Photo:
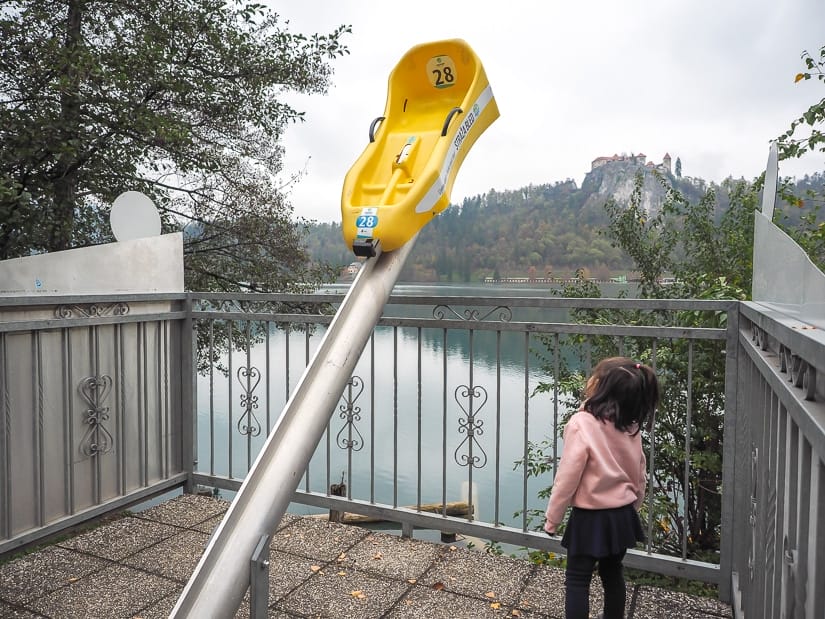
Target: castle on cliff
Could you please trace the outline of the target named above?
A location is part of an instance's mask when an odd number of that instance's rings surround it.
[[[642,166],[648,169],[672,173],[671,162],[671,156],[666,152],[660,164],[656,164],[647,161],[646,155],[641,153],[640,154],[621,155],[615,154],[612,156],[604,156],[598,157],[591,162],[591,172],[607,164],[620,163]]]

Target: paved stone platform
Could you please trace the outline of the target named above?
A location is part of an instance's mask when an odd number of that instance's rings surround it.
[[[451,545],[406,539],[361,528],[286,514],[270,546],[269,617],[281,619],[313,618],[470,619],[490,617],[555,618],[564,616],[563,570],[504,556],[496,556]],[[223,500],[185,494],[142,512],[107,521],[101,526],[0,564],[0,617],[29,618],[167,618],[228,504]],[[719,601],[628,583],[627,618],[731,618],[731,609]],[[591,588],[591,611],[594,616],[601,608],[600,582],[597,575]],[[236,617],[249,617],[248,598]]]

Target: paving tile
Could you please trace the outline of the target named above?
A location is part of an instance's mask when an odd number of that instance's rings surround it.
[[[322,566],[316,564],[314,559],[294,555],[271,549],[270,554],[269,579],[269,598],[270,604],[292,592],[299,585],[313,576]]]
[[[131,617],[166,596],[177,587],[177,583],[121,565],[91,575],[29,603],[28,607],[49,617],[89,617],[102,618]]]
[[[564,619],[564,612],[563,601],[556,610],[548,613],[536,611],[520,609],[509,609],[505,611],[503,616],[508,619],[512,619],[516,617],[519,619]],[[592,615],[590,616],[594,617],[597,615]]]
[[[209,540],[209,535],[196,531],[182,531],[175,535],[165,539],[154,545],[123,560],[124,564],[144,570],[185,584],[193,572]]]
[[[312,559],[287,554],[271,550],[270,557],[269,602],[270,606],[289,593],[306,580],[316,574],[312,569],[315,564]],[[183,589],[183,582],[173,593],[139,614],[142,619],[166,619],[177,601]],[[248,590],[236,616],[240,618],[249,617],[249,593]],[[272,617],[296,617],[281,611],[274,610],[268,614]],[[132,559],[144,559],[139,554]]]
[[[223,519],[223,514],[214,516],[198,524],[191,526],[192,529],[206,533],[211,535]],[[301,517],[293,514],[285,513],[276,529],[278,531],[295,523],[302,521]]]
[[[33,612],[12,606],[0,601],[0,617],[7,619],[38,619],[44,616]]]
[[[132,619],[167,619],[177,602],[183,590],[184,586],[179,586],[170,594],[137,613]],[[248,592],[247,592],[238,611],[235,615],[235,619],[249,619],[249,607]]]
[[[181,531],[174,527],[134,517],[125,517],[92,530],[72,539],[60,542],[58,546],[90,554],[115,561],[119,561]]]
[[[183,585],[178,588],[174,589],[172,593],[164,597],[136,613],[134,619],[168,619],[169,615],[174,607],[183,589]]]
[[[201,532],[211,535],[223,519],[223,514],[214,516],[207,519],[200,523],[191,526],[192,529]]]
[[[565,585],[564,569],[550,566],[536,566],[533,575],[529,578],[516,606],[522,610],[531,610],[548,614],[550,616],[564,616]],[[603,609],[603,588],[598,574],[594,573],[590,588],[590,613],[595,616]],[[634,585],[627,581],[626,606],[626,615],[631,616],[630,611]]]
[[[358,542],[346,552],[347,563],[367,571],[402,580],[417,579],[426,571],[441,554],[442,549],[439,545],[382,533],[372,533]]]
[[[84,555],[59,547],[51,546],[0,565],[0,600],[21,604],[50,592],[109,565],[107,561]]]
[[[549,566],[536,566],[533,573],[527,581],[526,585],[520,594],[516,604],[519,609],[535,611],[545,613],[551,616],[564,616],[564,601],[565,591],[564,586],[565,578],[563,569]]]
[[[276,530],[280,530],[291,525],[305,520],[306,519],[298,515],[289,513],[285,513],[282,518]]]
[[[230,505],[228,501],[197,495],[181,495],[147,510],[136,513],[134,517],[155,521],[160,523],[189,528],[226,512]]]
[[[271,541],[271,548],[297,555],[314,558],[319,561],[329,561],[338,557],[340,553],[347,550],[360,540],[369,535],[369,531],[356,527],[305,518],[276,532]]]
[[[534,566],[525,560],[487,554],[482,552],[467,550],[450,546],[443,551],[433,566],[421,579],[423,585],[431,586],[441,583],[447,591],[499,602],[508,607],[517,602],[524,585]]]
[[[305,619],[305,617],[301,615],[297,615],[289,613],[276,609],[270,608],[268,612],[268,619]],[[242,619],[246,619],[245,617]]]
[[[689,595],[683,593],[647,586],[638,586],[634,602],[633,614],[634,618],[672,619],[676,617],[687,619],[707,619],[725,617],[732,617],[732,611],[730,606],[721,602],[716,599]]]
[[[431,587],[415,586],[408,592],[390,612],[385,615],[387,619],[419,619],[423,618],[432,619],[478,619],[488,617],[501,618],[507,616],[507,610],[505,606],[495,607],[496,602],[467,597],[443,589],[439,590]]]
[[[483,618],[487,616],[547,619],[564,615],[564,580],[563,569],[533,565],[526,561],[369,531],[365,529],[286,514],[270,546],[269,617],[280,619],[385,617],[389,618]],[[149,619],[168,617],[228,504],[212,498],[183,496],[154,507],[137,516],[118,519],[76,537],[0,565],[0,617],[80,617],[139,617]],[[709,619],[731,617],[730,607],[714,599],[700,598],[641,585],[628,585],[628,618]],[[594,615],[602,606],[602,587],[596,574],[591,587],[591,611]],[[248,591],[236,616],[242,619],[249,617]]]
[[[358,618],[381,617],[395,605],[409,587],[406,583],[376,577],[359,570],[337,570],[333,563],[329,568],[318,572],[310,578],[298,589],[273,605],[273,610],[311,617],[335,618]]]
[[[534,573],[528,581],[517,605],[520,610],[533,610],[546,613],[550,616],[564,616],[564,569],[548,566],[536,566]],[[655,616],[658,611],[655,602],[646,599],[646,595],[639,595],[642,588],[627,580],[626,585],[627,590],[625,612],[626,616],[636,618]],[[602,583],[598,574],[594,573],[590,588],[590,614],[594,616],[602,611],[604,600]],[[684,599],[673,609],[677,612],[669,612],[665,615],[670,619],[690,616],[682,614]],[[655,598],[662,595],[662,590],[653,588]],[[634,604],[634,591],[636,596],[636,601]]]

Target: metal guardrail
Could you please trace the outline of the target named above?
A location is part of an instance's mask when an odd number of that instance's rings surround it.
[[[545,438],[554,442],[554,453],[560,453],[557,436],[564,410],[563,393],[557,391],[544,401],[531,395],[538,379],[535,352],[543,338],[553,344],[556,356],[564,353],[559,339],[571,335],[584,335],[584,371],[595,365],[587,339],[612,337],[620,354],[622,343],[638,337],[650,342],[655,365],[657,341],[715,342],[719,356],[735,342],[735,330],[703,327],[577,324],[565,318],[571,308],[642,310],[652,313],[685,310],[728,313],[728,324],[736,324],[736,302],[660,300],[393,296],[371,342],[350,382],[293,500],[312,506],[361,514],[395,522],[408,534],[416,527],[447,531],[494,542],[564,553],[557,540],[548,539],[529,519],[530,510],[543,509],[545,501],[536,497],[539,488],[550,485],[551,476],[533,480],[525,467],[513,474],[514,461],[527,458],[534,444]],[[199,391],[200,448],[195,483],[237,491],[252,459],[283,398],[307,361],[329,318],[317,312],[291,314],[283,307],[284,297],[260,295],[235,299],[224,296],[195,295],[193,316],[202,341],[209,341],[207,359],[218,359],[216,338],[225,346],[224,372],[210,370]],[[668,575],[725,584],[718,564],[689,559],[686,555],[687,527],[682,528],[682,552],[671,556],[652,546],[629,554],[626,565]],[[477,511],[464,519],[446,515],[446,503],[460,499],[460,482],[467,488],[480,488],[481,500],[468,498]],[[461,341],[462,369],[453,368],[446,349],[456,336]],[[433,514],[420,509],[424,503],[441,504],[441,512]],[[316,303],[338,303],[338,297],[323,295],[314,299]],[[330,490],[348,480],[343,498]],[[653,445],[674,440],[653,434]],[[658,526],[650,508],[647,529]],[[502,357],[508,355],[506,371],[508,379],[503,378]],[[692,475],[689,456],[683,474]],[[656,456],[655,446],[648,455],[651,465]],[[693,359],[686,359],[688,373],[693,369]],[[245,345],[257,333],[257,345]]]
[[[588,340],[607,335],[619,344],[632,338],[664,343],[679,339],[714,345],[726,357],[721,548],[718,563],[694,561],[648,548],[629,554],[627,566],[716,583],[742,616],[825,616],[825,593],[814,585],[825,575],[825,380],[825,339],[820,331],[758,303],[593,299],[393,296],[292,499],[306,505],[373,516],[399,523],[404,533],[423,527],[529,548],[560,551],[556,542],[532,530],[526,511],[537,505],[536,490],[551,480],[530,478],[523,469],[513,472],[513,452],[521,459],[542,436],[552,438],[564,412],[563,393],[532,397],[538,368],[534,353],[543,338],[552,343],[575,333],[583,336],[582,358],[589,363]],[[196,294],[2,298],[0,308],[0,554],[173,487],[202,484],[236,491],[342,298],[337,295],[208,295]],[[727,329],[574,324],[561,315],[572,308],[662,311],[695,310],[727,313]],[[455,500],[460,481],[482,488],[477,515],[458,517],[418,510],[423,503]],[[330,492],[344,471],[347,483],[343,496]],[[444,351],[450,344],[461,352],[455,367]],[[652,458],[667,437],[655,438]],[[400,351],[413,349],[415,358],[399,358]]]
[[[726,440],[735,443],[734,456],[726,463],[734,469],[729,475],[736,481],[729,486],[732,528],[726,542],[730,559],[736,615],[751,617],[825,617],[825,594],[821,585],[825,580],[825,381],[816,379],[825,375],[825,337],[821,330],[757,303],[744,303],[741,307],[742,323],[739,336],[738,383],[736,423]]]
[[[191,376],[191,329],[187,329],[186,295],[50,296],[0,298],[0,554],[188,482],[185,453],[191,453],[191,424],[185,423],[183,411],[192,409],[190,393],[182,388],[186,376]]]

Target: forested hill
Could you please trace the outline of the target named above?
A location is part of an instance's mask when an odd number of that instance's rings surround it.
[[[577,269],[584,269],[588,277],[603,279],[622,274],[630,274],[633,262],[618,249],[613,247],[604,232],[609,221],[603,205],[611,197],[621,204],[629,199],[638,169],[620,165],[599,167],[586,175],[581,188],[572,180],[551,184],[533,185],[514,190],[494,191],[465,199],[461,204],[450,206],[423,229],[402,275],[402,280],[423,282],[446,281],[464,282],[481,281],[486,277],[571,277]],[[310,227],[307,238],[309,253],[314,258],[343,268],[355,260],[342,242],[340,226],[336,224],[318,224]],[[650,170],[644,172],[642,206],[654,213],[664,201],[666,192]],[[666,173],[665,178],[691,201],[698,200],[708,187],[702,179],[678,178]],[[716,188],[720,208],[726,208],[727,198],[723,188]]]

